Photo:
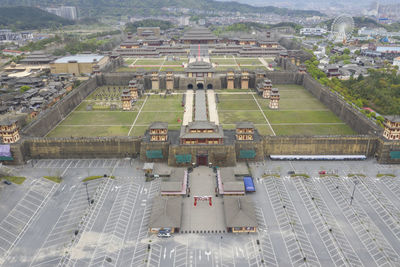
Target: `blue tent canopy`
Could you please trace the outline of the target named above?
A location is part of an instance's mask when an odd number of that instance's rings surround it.
[[[243,180],[246,192],[255,192],[255,187],[253,182],[253,178],[249,176],[247,176],[243,178]]]

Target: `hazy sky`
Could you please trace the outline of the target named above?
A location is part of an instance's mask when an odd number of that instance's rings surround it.
[[[359,5],[363,7],[370,5],[375,0],[277,0],[279,1],[273,0],[235,0],[233,1],[254,5],[261,5],[284,6],[289,6],[293,8],[301,9],[315,7],[315,8],[322,7],[331,7],[344,6],[344,7],[350,3],[353,7]],[[400,0],[379,0],[380,3],[400,3]],[[230,0],[217,0],[220,1],[232,1]]]

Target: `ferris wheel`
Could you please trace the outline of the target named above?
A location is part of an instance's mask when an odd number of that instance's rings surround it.
[[[342,42],[344,43],[351,38],[354,28],[354,21],[352,17],[348,15],[341,15],[337,17],[336,17],[333,22],[331,28],[331,39],[335,42]]]

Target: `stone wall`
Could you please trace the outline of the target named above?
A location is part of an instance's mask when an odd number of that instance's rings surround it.
[[[144,162],[166,162],[168,161],[169,151],[169,142],[143,142],[141,143],[140,152],[140,159]],[[163,159],[151,159],[147,158],[146,153],[147,150],[161,150],[163,155]]]
[[[97,88],[98,84],[96,78],[92,78],[70,92],[67,96],[60,100],[57,104],[46,110],[41,112],[36,119],[26,126],[22,131],[22,135],[35,136],[44,136],[66,117],[67,117],[69,113],[75,109],[82,101],[84,99]]]
[[[361,155],[372,156],[375,154],[377,143],[377,138],[372,136],[263,136],[264,156],[275,155]]]
[[[200,145],[169,145],[168,165],[173,166],[177,166],[175,155],[180,154],[192,154],[192,162],[196,162],[198,153],[206,152],[208,155],[208,161],[212,163],[214,167],[215,166],[236,166],[236,158],[235,145],[206,145],[208,146]],[[192,165],[189,162],[187,165],[188,166]]]
[[[376,152],[375,154],[379,163],[384,164],[400,164],[400,159],[395,159],[391,158],[390,153],[392,151],[400,151],[400,141],[391,141],[387,140],[383,137],[380,137],[377,141],[377,147]]]
[[[112,137],[108,138],[26,138],[21,145],[21,149],[24,155],[24,160],[32,159],[49,158],[61,159],[64,158],[113,158],[134,157],[139,156],[141,139],[140,138],[126,137]]]
[[[236,157],[237,161],[246,161],[246,159],[240,159],[240,150],[255,150],[256,154],[256,156],[253,160],[252,158],[251,161],[262,161],[264,158],[264,150],[262,145],[259,145],[263,143],[259,141],[240,141],[235,143]]]

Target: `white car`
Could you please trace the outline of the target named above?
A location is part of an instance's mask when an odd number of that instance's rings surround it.
[[[168,232],[159,232],[158,235],[158,237],[165,237],[166,238],[171,237],[171,234]]]

